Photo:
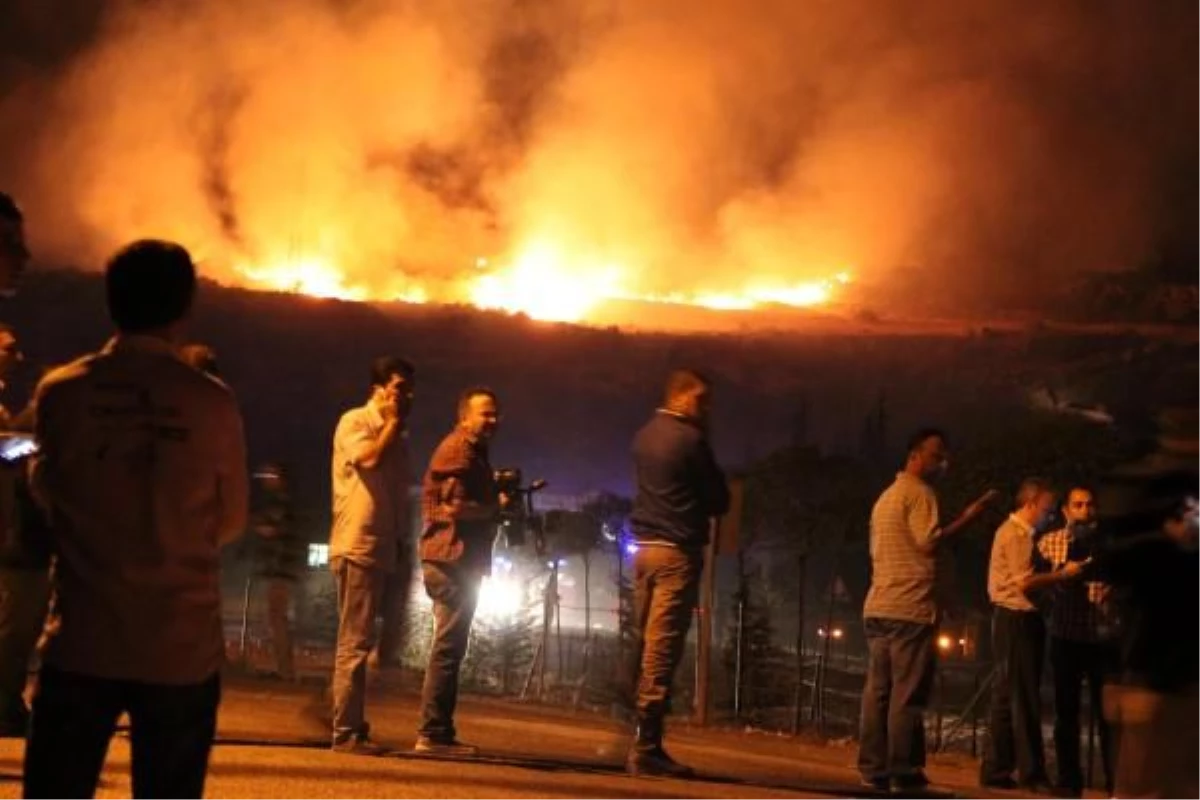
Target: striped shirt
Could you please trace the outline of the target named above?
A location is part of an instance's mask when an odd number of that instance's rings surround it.
[[[936,544],[939,530],[937,498],[931,486],[922,479],[902,471],[878,499],[872,511],[870,523],[870,554],[872,566],[872,578],[864,606],[864,617],[902,620],[932,625],[939,615],[936,594],[937,563]]]
[[[988,590],[989,598],[994,605],[1014,611],[1035,611],[1036,607],[1020,588],[1020,584],[1033,574],[1033,546],[1034,528],[1013,513],[996,531],[989,565]]]

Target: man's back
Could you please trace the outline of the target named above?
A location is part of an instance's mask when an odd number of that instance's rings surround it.
[[[870,551],[872,566],[872,579],[864,607],[864,616],[931,624],[937,619],[936,584],[936,557],[931,548],[932,536],[938,527],[938,506],[934,490],[923,480],[903,472],[897,475],[896,481],[883,492],[873,508],[870,523]]]
[[[248,493],[242,425],[236,402],[227,387],[178,361],[167,342],[147,337],[124,337],[99,352],[47,375],[37,392],[37,427],[42,449],[35,466],[36,491],[50,506],[52,539],[59,556],[57,606],[62,628],[48,648],[47,661],[60,669],[101,677],[169,684],[202,682],[218,669],[223,657],[219,581],[219,545],[239,535],[245,526]]]
[[[727,512],[729,499],[725,477],[716,463],[709,445],[700,428],[679,416],[661,410],[636,434],[632,448],[636,471],[637,491],[631,516],[631,524],[636,537],[666,541],[683,547],[700,548],[708,541],[708,518]]]

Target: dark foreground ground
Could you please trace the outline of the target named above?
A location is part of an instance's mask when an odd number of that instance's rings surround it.
[[[369,707],[374,732],[381,742],[398,749],[397,757],[372,758],[335,754],[326,749],[325,707],[314,689],[238,679],[228,680],[208,786],[211,797],[599,797],[658,798],[677,797],[736,798],[853,796],[858,792],[853,743],[820,744],[791,738],[732,731],[699,730],[679,723],[671,732],[669,745],[673,753],[702,772],[702,780],[630,779],[620,769],[625,742],[617,726],[593,717],[510,703],[465,700],[460,715],[460,735],[499,757],[492,763],[465,763],[428,760],[409,756],[417,714],[416,696],[410,691],[376,689]],[[928,769],[933,780],[963,796],[981,796],[974,784],[976,765],[960,756],[938,756]],[[111,748],[99,797],[129,797],[129,745],[119,736]],[[21,741],[0,739],[0,797],[20,797]]]

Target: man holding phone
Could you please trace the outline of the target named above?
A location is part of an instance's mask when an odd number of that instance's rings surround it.
[[[409,361],[395,356],[383,356],[373,361],[370,373],[370,395],[366,403],[343,414],[334,435],[332,461],[333,519],[330,542],[330,565],[336,579],[339,620],[332,687],[333,701],[333,750],[340,752],[379,756],[384,750],[370,740],[365,708],[367,662],[376,641],[376,622],[388,577],[396,570],[398,548],[408,546],[403,540],[409,530],[408,489],[410,473],[404,430],[413,395],[415,369]]]
[[[903,793],[919,790],[929,782],[924,772],[925,754],[923,716],[932,688],[936,655],[936,628],[940,614],[936,597],[938,551],[942,543],[974,521],[998,494],[988,491],[948,524],[941,524],[933,483],[946,472],[949,454],[945,433],[928,427],[910,438],[905,467],[875,503],[870,519],[870,548],[872,579],[864,607],[864,624],[868,646],[868,670],[862,699],[859,768],[865,785],[873,789]]]

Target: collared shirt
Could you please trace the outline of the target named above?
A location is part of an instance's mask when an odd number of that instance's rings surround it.
[[[457,508],[463,503],[495,507],[498,495],[486,442],[469,436],[461,427],[456,427],[438,446],[432,456],[422,485],[422,531],[419,555],[422,561],[456,562],[484,574],[490,573],[492,547],[497,529],[496,520],[463,520],[457,518]]]
[[[411,528],[408,509],[408,487],[410,476],[407,440],[399,431],[373,468],[358,466],[361,457],[378,439],[385,424],[382,414],[370,403],[344,413],[335,431],[332,458],[333,519],[330,541],[330,560],[344,558],[361,566],[393,573],[397,562],[399,542],[408,539]]]
[[[993,604],[1014,611],[1035,611],[1036,607],[1020,588],[1020,584],[1033,574],[1034,528],[1013,513],[997,530],[994,539],[989,568],[988,585],[989,598]]]
[[[870,549],[872,577],[864,606],[864,617],[892,619],[933,625],[939,615],[936,594],[937,563],[936,538],[939,527],[937,498],[931,486],[920,478],[901,471],[893,483],[881,494],[872,510],[870,525]]]
[[[235,398],[227,386],[179,361],[169,343],[153,337],[118,336],[100,352],[49,373],[35,392],[35,426],[41,449],[32,462],[33,490],[49,511],[49,533],[57,555],[56,588],[61,625],[47,646],[46,661],[62,670],[103,678],[179,685],[203,682],[219,669],[225,657],[219,581],[220,546],[242,534],[247,520],[248,483],[242,421]]]
[[[1074,580],[1056,584],[1050,592],[1049,623],[1050,634],[1054,637],[1077,642],[1098,642],[1108,638],[1112,623],[1110,606],[1108,601],[1109,587],[1102,582]],[[1070,559],[1071,547],[1075,537],[1070,529],[1064,528],[1047,533],[1037,541],[1037,549],[1040,556],[1051,570],[1061,569]]]

